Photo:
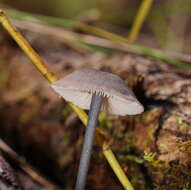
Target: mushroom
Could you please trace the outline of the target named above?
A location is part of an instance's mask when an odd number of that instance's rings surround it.
[[[85,134],[84,142],[82,150],[78,172],[76,185],[75,190],[83,190],[85,187],[86,181],[89,165],[92,147],[92,144],[99,113],[101,110],[113,115],[132,115],[139,114],[143,112],[143,107],[138,101],[133,93],[125,84],[121,78],[114,74],[97,70],[91,69],[82,69],[76,71],[57,81],[51,84],[52,87],[59,95],[63,97],[68,101],[80,107],[80,108],[89,110],[89,117]]]

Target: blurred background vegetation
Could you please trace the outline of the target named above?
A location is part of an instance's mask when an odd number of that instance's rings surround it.
[[[1,0],[1,2],[13,8],[24,11],[33,13],[37,13],[45,15],[84,21],[85,19],[90,17],[94,19],[94,24],[98,26],[120,34],[126,37],[131,27],[136,16],[138,10],[142,1],[140,0],[90,0],[77,0],[73,1],[69,0],[35,0],[31,1],[19,0],[15,1],[7,0]],[[190,53],[191,35],[191,0],[154,0],[151,8],[141,30],[141,34],[137,40],[141,44],[159,48],[165,50],[170,50],[174,51]]]

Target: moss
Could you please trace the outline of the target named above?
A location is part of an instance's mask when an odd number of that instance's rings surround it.
[[[26,113],[22,113],[20,117],[19,118],[19,123],[25,125],[23,124],[27,124],[32,118],[31,114]]]
[[[143,119],[145,120],[142,122],[147,123],[148,123],[152,121],[160,115],[160,108],[159,110],[156,106],[156,108],[154,108],[150,110],[145,114]]]
[[[72,108],[69,106],[68,106],[64,108],[61,113],[61,116],[65,118],[69,117],[73,112]]]
[[[99,120],[101,128],[102,127],[106,127],[110,129],[111,129],[113,125],[113,121],[119,118],[118,117],[118,116],[107,115],[105,112],[101,112],[99,115]]]
[[[158,123],[151,123],[151,124],[147,126],[146,131],[147,129],[147,138],[146,138],[144,143],[145,143],[146,146],[150,145],[155,139],[154,135],[155,133],[155,131],[158,127]]]
[[[154,190],[190,190],[190,183],[191,179],[190,170],[191,165],[185,165],[181,164],[177,161],[171,162],[170,163],[164,162],[157,160],[157,153],[153,152],[148,152],[144,151],[145,166],[148,172],[148,176],[150,176],[151,183],[153,187],[151,188]]]
[[[139,164],[140,164],[144,163],[144,159],[142,159],[142,158],[135,155],[128,155],[126,158],[129,160],[133,161]]]
[[[134,121],[135,125],[135,135],[133,135],[137,137],[136,142],[137,146],[143,150],[144,150],[147,148],[154,148],[155,146],[155,138],[156,132],[159,126],[159,119],[161,114],[161,110],[163,110],[159,107],[157,107],[149,110],[140,116],[137,116]]]
[[[166,162],[165,162],[158,160],[157,160],[156,156],[158,155],[154,152],[150,152],[144,151],[144,155],[143,158],[148,162],[146,163],[150,163],[148,164],[156,168],[169,168],[169,164]]]
[[[175,118],[178,124],[180,129],[183,130],[188,129],[188,127],[191,127],[183,120],[185,119],[180,116],[176,115],[172,116]]]
[[[189,184],[191,180],[190,170],[190,166],[181,165],[175,162],[174,162],[169,165],[169,168],[165,169],[159,169],[153,168],[152,174],[153,172],[153,179],[156,180],[152,183],[154,183],[154,190],[175,190],[190,189],[190,184]]]
[[[131,179],[131,184],[132,182],[133,186],[142,185],[144,185],[144,182],[142,178],[136,176]]]

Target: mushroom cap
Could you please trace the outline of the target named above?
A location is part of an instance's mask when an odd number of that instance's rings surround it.
[[[68,101],[80,107],[80,108],[89,110],[91,102],[92,94],[95,93],[104,96],[104,100],[102,104],[101,111],[105,111],[110,114],[117,115],[133,115],[137,114],[142,113],[144,109],[142,105],[139,103],[134,94],[125,84],[121,78],[114,74],[97,70],[91,69],[82,69],[73,72],[70,74],[51,84],[52,88],[61,96],[65,98]]]

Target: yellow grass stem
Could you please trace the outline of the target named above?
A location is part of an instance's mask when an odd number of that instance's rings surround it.
[[[136,40],[142,26],[149,12],[153,2],[153,0],[142,0],[141,6],[140,7],[138,11],[132,27],[129,34],[128,39],[129,43],[133,43]]]
[[[134,190],[134,189],[132,185],[124,173],[124,172],[116,159],[116,158],[114,154],[111,149],[107,148],[105,148],[104,150],[103,148],[103,153],[105,157],[109,163],[111,167],[117,176],[121,176],[120,177],[119,179],[124,188],[130,190]]]
[[[57,80],[57,77],[49,71],[47,67],[46,67],[44,63],[41,59],[40,57],[30,45],[27,41],[16,28],[16,27],[13,26],[8,19],[1,10],[0,12],[0,20],[3,26],[17,43],[20,47],[25,53],[36,67],[46,78],[49,82],[53,82]]]
[[[48,81],[51,82],[51,83],[59,79],[54,74],[49,71],[48,67],[46,67],[44,62],[42,61],[40,57],[30,45],[27,41],[20,33],[10,22],[3,12],[1,10],[0,12],[0,21],[4,27],[17,43],[20,47],[30,59],[32,62],[40,72]],[[133,190],[133,188],[131,184],[125,174],[110,148],[106,149],[104,148],[106,144],[106,142],[104,139],[104,134],[99,128],[96,132],[96,139],[98,143],[101,147],[104,155],[114,172],[123,186],[125,190]],[[71,104],[69,104],[76,113],[83,123],[85,125],[86,125],[88,118],[87,114],[82,110],[78,107],[70,103]]]

